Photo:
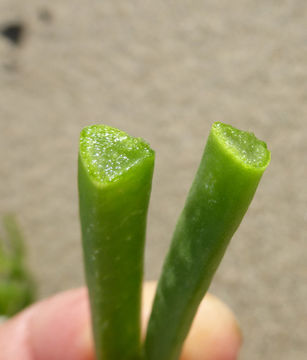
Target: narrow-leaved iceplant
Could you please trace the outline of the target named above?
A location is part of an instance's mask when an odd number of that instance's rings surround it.
[[[82,130],[80,140],[79,163],[79,172],[78,176],[79,188],[80,213],[86,276],[91,306],[93,329],[97,360],[135,360],[140,358],[141,350],[140,317],[142,284],[143,278],[143,259],[147,212],[151,190],[152,177],[154,165],[154,153],[146,142],[138,138],[134,138],[119,130],[107,126],[93,125]]]
[[[80,140],[79,163],[79,201],[86,276],[91,306],[93,328],[97,360],[177,360],[197,309],[208,288],[230,240],[240,223],[253,197],[263,173],[270,161],[270,154],[265,143],[257,139],[252,133],[241,131],[223,123],[217,122],[212,126],[200,164],[175,230],[159,281],[143,348],[140,339],[140,309],[143,272],[143,257],[147,210],[149,201],[154,163],[154,153],[145,141],[130,136],[119,130],[101,125],[90,126],[82,130]]]
[[[2,218],[2,223],[6,236],[0,239],[0,317],[2,320],[14,315],[32,303],[35,299],[35,295],[36,291],[34,282],[31,275],[28,271],[25,261],[26,253],[25,242],[21,231],[17,223],[15,216],[11,214],[7,214]]]
[[[231,238],[238,227],[254,195],[262,175],[270,160],[270,154],[265,143],[257,139],[254,134],[238,130],[228,125],[216,121],[212,127],[199,167],[189,193],[183,210],[177,223],[159,282],[149,322],[145,344],[145,360],[173,360],[178,359],[184,341],[187,335],[198,307],[208,288],[215,272],[223,256]]]

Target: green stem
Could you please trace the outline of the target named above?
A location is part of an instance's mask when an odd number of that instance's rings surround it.
[[[3,217],[3,225],[6,231],[7,239],[0,239],[0,315],[10,316],[14,315],[33,302],[35,298],[35,284],[25,264],[25,241],[17,223],[15,216],[11,214],[8,214]]]
[[[143,272],[143,259],[147,212],[150,195],[154,161],[154,153],[142,139],[131,137],[119,130],[105,126],[93,125],[82,130],[80,138],[79,165],[79,202],[86,276],[90,299],[93,328],[97,360],[131,360],[139,359],[141,350],[140,331],[140,313]]]
[[[235,129],[231,126],[220,123],[214,123],[211,130],[201,162],[175,230],[170,249],[166,258],[158,286],[145,342],[145,360],[173,360],[179,357],[183,342],[186,337],[199,304],[207,290],[232,236],[239,225],[253,197],[261,177],[270,160],[270,154],[264,143],[260,141],[252,134]]]
[[[23,234],[22,234],[15,217],[13,214],[6,214],[3,218],[3,224],[6,231],[8,237],[8,241],[10,249],[9,248],[10,252],[14,258],[19,259],[21,260],[25,255],[25,250]]]

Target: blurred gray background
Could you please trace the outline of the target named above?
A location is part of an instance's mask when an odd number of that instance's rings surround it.
[[[40,298],[83,283],[76,181],[79,130],[88,124],[103,123],[120,128],[134,135],[146,138],[156,151],[156,165],[149,219],[146,259],[146,278],[157,278],[177,218],[197,167],[212,121],[220,120],[253,132],[267,142],[272,154],[272,162],[264,176],[251,207],[233,240],[210,289],[235,309],[245,337],[240,359],[259,360],[305,360],[307,349],[307,285],[306,223],[307,215],[306,167],[307,97],[307,2],[302,0],[260,0],[128,1],[0,0],[0,214],[15,212],[27,238],[29,250],[29,264],[38,281]]]

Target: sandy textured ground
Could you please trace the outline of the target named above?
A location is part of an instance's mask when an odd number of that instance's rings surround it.
[[[260,0],[128,1],[0,0],[0,28],[5,31],[12,25],[21,26],[22,33],[16,44],[5,35],[0,37],[0,213],[16,212],[28,239],[30,265],[38,280],[41,297],[83,283],[76,189],[76,161],[79,131],[83,126],[93,123],[106,123],[147,139],[158,154],[149,220],[146,278],[156,278],[174,225],[197,166],[211,122],[221,120],[254,132],[268,143],[272,153],[272,163],[264,177],[254,202],[229,248],[211,289],[234,308],[242,325],[245,341],[240,359],[257,360],[305,360],[307,349],[307,285],[307,253],[306,249],[307,219],[306,162],[307,140],[307,2],[302,0]]]

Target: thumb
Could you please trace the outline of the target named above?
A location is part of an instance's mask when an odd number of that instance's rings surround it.
[[[199,307],[191,328],[186,340],[184,344],[180,360],[233,360],[237,359],[242,341],[241,333],[237,322],[231,310],[220,300],[211,294],[207,294],[201,303]],[[150,282],[145,284],[143,311],[143,333],[145,330],[146,324],[150,315],[151,304],[154,297],[156,286],[156,282]]]
[[[25,311],[0,326],[0,338],[1,360],[10,360],[14,359],[33,360],[93,360],[93,353],[90,335],[89,312],[87,293],[85,289],[77,289],[64,292],[34,305]]]

